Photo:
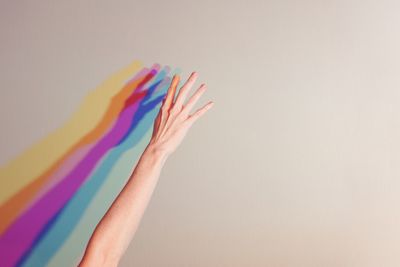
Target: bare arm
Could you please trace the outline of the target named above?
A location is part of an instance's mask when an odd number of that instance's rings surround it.
[[[179,82],[179,76],[174,76],[162,105],[154,123],[153,133],[150,141],[140,158],[130,178],[99,223],[91,236],[84,255],[79,265],[80,267],[93,266],[117,266],[122,256],[127,248],[135,233],[157,183],[161,170],[169,155],[174,152],[177,147],[181,142],[189,129],[195,121],[205,113],[213,104],[211,101],[191,115],[189,113],[206,88],[204,84],[198,88],[185,105],[184,100],[197,78],[197,73],[194,72],[189,78],[179,91],[175,101],[174,100],[176,89]]]

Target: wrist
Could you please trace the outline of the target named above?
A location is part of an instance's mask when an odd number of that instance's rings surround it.
[[[150,155],[150,156],[158,161],[165,162],[169,155],[169,153],[164,149],[163,149],[158,145],[157,144],[150,141],[145,150],[143,154]]]

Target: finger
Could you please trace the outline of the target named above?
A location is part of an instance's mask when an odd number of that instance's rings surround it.
[[[160,109],[160,120],[157,133],[156,136],[157,139],[161,134],[162,133],[164,128],[165,128],[165,125],[167,121],[167,112],[162,106]],[[165,103],[165,100],[164,101]],[[163,104],[164,106],[164,103]]]
[[[191,111],[193,107],[197,102],[202,95],[206,90],[207,88],[205,84],[202,84],[191,97],[183,108],[182,111],[183,112],[186,114],[189,114]]]
[[[149,71],[138,84],[136,87],[135,92],[142,92],[146,90],[145,88],[148,86],[145,86],[151,82],[156,75],[159,69],[159,67],[157,67],[149,70]]]
[[[179,83],[180,78],[178,75],[174,75],[173,79],[169,88],[167,94],[164,105],[167,111],[169,110],[172,104],[176,93],[176,89]]]
[[[153,139],[154,137],[158,131],[160,123],[161,117],[160,118],[161,114],[160,112],[159,112],[155,119],[153,126],[153,130],[152,137]]]
[[[214,102],[211,101],[209,102],[201,108],[197,110],[194,114],[190,115],[186,121],[187,121],[191,124],[193,124],[198,119],[202,116],[213,106]]]
[[[179,91],[175,102],[174,105],[178,110],[181,110],[183,104],[189,91],[195,82],[197,78],[198,75],[197,72],[192,72],[192,73],[188,79]]]
[[[178,75],[174,75],[173,79],[166,95],[162,103],[160,110],[161,113],[160,124],[159,128],[164,129],[167,122],[168,114],[168,113],[172,104],[172,102],[174,98],[177,86],[179,83],[180,78]]]

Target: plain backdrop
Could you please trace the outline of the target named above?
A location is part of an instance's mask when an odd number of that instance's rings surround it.
[[[210,100],[215,102],[213,109],[195,124],[178,150],[168,160],[138,232],[123,258],[120,266],[337,266],[400,266],[400,25],[400,1],[333,0],[329,1],[303,0],[215,1],[121,1],[20,1],[2,0],[0,4],[0,115],[1,121],[0,160],[2,164],[62,125],[88,92],[111,74],[138,58],[148,66],[154,63],[182,68],[185,79],[192,70],[199,72],[199,83],[205,82],[209,88],[196,107]]]

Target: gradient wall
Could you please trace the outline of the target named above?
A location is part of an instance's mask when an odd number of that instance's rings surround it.
[[[209,86],[197,107],[212,99],[215,103],[213,109],[195,124],[178,150],[168,160],[138,232],[120,263],[124,266],[399,266],[400,220],[400,62],[400,4],[395,1],[314,1],[273,0],[223,1],[50,1],[2,1],[0,11],[0,111],[1,127],[0,150],[0,266],[74,266],[80,257],[91,231],[125,182],[149,139],[158,104],[173,73],[180,72],[184,78],[193,70],[199,73],[199,85],[203,82]]]

